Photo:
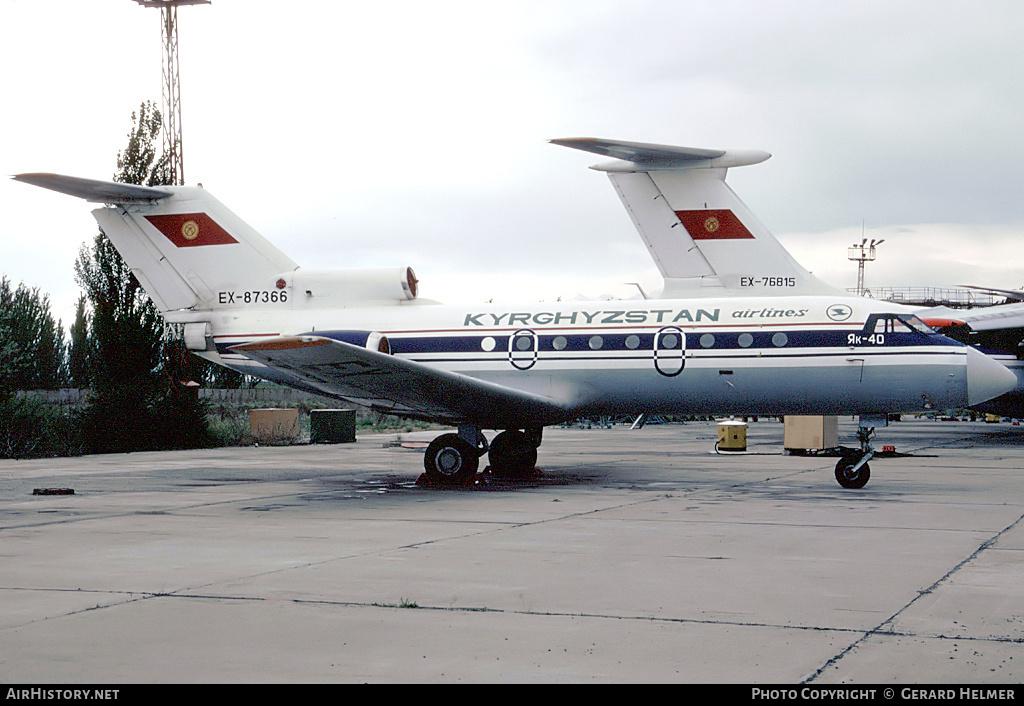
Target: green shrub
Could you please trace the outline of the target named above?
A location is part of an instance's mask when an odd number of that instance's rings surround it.
[[[12,395],[0,400],[0,458],[39,458],[80,455],[83,451],[81,416],[75,412],[57,405],[48,405],[38,401]]]

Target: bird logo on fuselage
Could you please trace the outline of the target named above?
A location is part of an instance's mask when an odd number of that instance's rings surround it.
[[[843,321],[847,319],[852,315],[853,311],[852,307],[841,304],[828,306],[826,312],[829,318],[835,321]]]

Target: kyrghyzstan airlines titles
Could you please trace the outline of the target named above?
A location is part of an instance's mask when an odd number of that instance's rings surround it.
[[[716,322],[721,318],[721,309],[693,309],[684,308],[680,309],[654,309],[606,310],[588,311],[584,310],[568,311],[511,312],[499,313],[488,312],[465,314],[463,327],[527,326],[568,325],[678,324],[683,323]],[[806,316],[809,309],[789,309],[767,307],[759,309],[743,309],[730,312],[733,319],[765,318],[797,318]]]

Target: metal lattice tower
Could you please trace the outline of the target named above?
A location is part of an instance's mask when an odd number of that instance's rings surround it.
[[[877,240],[873,238],[868,245],[866,236],[859,245],[855,243],[848,249],[848,258],[849,260],[858,262],[857,296],[864,296],[866,291],[864,277],[865,263],[868,261],[874,261],[876,257],[876,247],[882,243],[884,239]]]
[[[172,185],[184,185],[184,179],[178,51],[177,8],[182,5],[210,4],[211,0],[134,0],[139,4],[146,7],[158,7],[161,11],[162,39],[163,43],[162,96],[162,108],[164,120],[164,149],[169,158],[169,170]]]

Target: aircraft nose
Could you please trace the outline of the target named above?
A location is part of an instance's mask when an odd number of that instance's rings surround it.
[[[967,389],[969,406],[974,406],[1010,391],[1017,387],[1017,378],[1015,374],[997,361],[972,348],[968,348],[967,365]]]

